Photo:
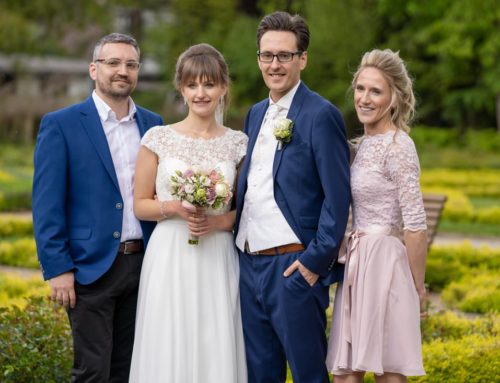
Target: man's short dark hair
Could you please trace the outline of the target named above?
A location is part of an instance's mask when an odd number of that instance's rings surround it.
[[[286,12],[278,11],[265,16],[260,23],[257,32],[257,48],[260,49],[260,40],[265,33],[269,31],[286,31],[291,32],[296,36],[297,42],[297,47],[299,51],[304,52],[308,49],[310,35],[308,25],[302,17],[298,15],[293,16]]]

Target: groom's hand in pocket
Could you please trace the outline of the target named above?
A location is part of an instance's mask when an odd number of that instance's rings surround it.
[[[74,273],[71,271],[62,274],[50,279],[49,283],[51,290],[51,300],[57,302],[66,308],[74,308],[76,304],[76,297],[74,285]]]
[[[319,277],[319,275],[311,271],[301,264],[299,260],[295,260],[285,271],[283,275],[286,277],[288,277],[294,273],[297,269],[301,274],[303,277],[311,287],[316,283]]]

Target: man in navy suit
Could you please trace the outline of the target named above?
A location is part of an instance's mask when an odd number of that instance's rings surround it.
[[[140,52],[137,42],[130,36],[114,33],[104,37],[96,44],[89,68],[90,77],[95,81],[95,90],[86,101],[48,114],[41,121],[34,157],[33,217],[38,256],[44,277],[50,284],[52,299],[67,308],[72,331],[74,350],[73,382],[127,382],[133,344],[138,286],[145,245],[155,224],[137,221],[133,213],[133,189],[135,162],[141,137],[150,127],[163,124],[160,116],[135,105],[130,96],[137,83],[140,66]]]
[[[324,383],[329,381],[325,363],[327,346],[325,333],[326,325],[325,311],[329,304],[329,285],[342,279],[343,267],[335,262],[346,226],[350,201],[349,168],[349,153],[342,116],[332,104],[306,87],[300,80],[301,71],[306,67],[309,30],[303,18],[283,12],[276,12],[263,18],[257,31],[258,63],[265,83],[270,91],[268,98],[253,106],[246,117],[245,130],[249,137],[248,152],[240,171],[237,190],[236,244],[240,251],[240,290],[249,379],[251,383],[284,382],[286,378],[286,363],[288,359],[295,383]],[[276,126],[285,127],[285,138],[280,142],[275,135]]]

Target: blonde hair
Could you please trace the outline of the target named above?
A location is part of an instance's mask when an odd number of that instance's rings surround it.
[[[411,130],[409,125],[414,115],[415,109],[415,97],[414,97],[412,80],[409,75],[403,60],[399,56],[399,52],[394,52],[389,49],[380,50],[375,49],[364,54],[360,64],[353,78],[352,83],[353,90],[362,70],[368,67],[372,67],[380,70],[387,81],[391,91],[391,119],[397,129],[400,129],[408,133]]]

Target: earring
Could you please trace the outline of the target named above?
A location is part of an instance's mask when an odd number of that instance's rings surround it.
[[[218,102],[217,109],[216,107],[215,114],[215,119],[218,124],[223,125],[224,113],[224,108],[225,104],[224,100],[224,96],[221,96]]]
[[[184,101],[184,105],[187,105],[187,100],[184,96],[183,101]]]

